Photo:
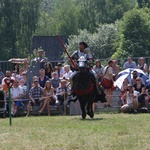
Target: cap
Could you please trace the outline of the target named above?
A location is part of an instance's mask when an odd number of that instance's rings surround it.
[[[34,82],[39,82],[38,79],[35,79]]]
[[[132,85],[130,84],[128,84],[128,87],[132,87]]]
[[[61,82],[62,84],[62,82],[66,82],[66,80],[62,79]]]
[[[59,62],[58,61],[57,66],[61,66],[63,65]]]
[[[116,60],[111,60],[115,63],[118,61]]]
[[[52,75],[58,75],[58,72],[53,72]]]
[[[42,49],[38,49],[38,52],[44,52],[44,50]]]
[[[22,75],[26,75],[26,74],[25,70],[23,73],[22,71]]]

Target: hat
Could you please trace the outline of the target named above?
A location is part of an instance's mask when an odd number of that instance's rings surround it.
[[[58,61],[57,66],[61,66],[63,65],[59,62]]]
[[[132,74],[136,72],[137,73],[138,73],[137,70],[133,70]]]
[[[132,87],[132,85],[130,84],[128,84],[128,87]]]
[[[22,71],[22,75],[25,75],[28,74],[24,71],[23,73]]]
[[[42,49],[38,49],[38,52],[44,52],[44,50]]]
[[[53,72],[52,75],[58,75],[58,72]]]
[[[35,79],[34,82],[39,82],[38,79]]]
[[[65,78],[64,80],[63,78],[61,81],[62,84],[62,82],[66,82]]]
[[[96,59],[96,62],[101,62],[100,59]]]
[[[115,63],[118,61],[116,60],[111,60]]]

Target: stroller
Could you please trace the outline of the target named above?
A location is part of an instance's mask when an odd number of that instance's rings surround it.
[[[0,90],[0,114],[4,119],[6,116],[6,101],[5,92],[2,90]]]

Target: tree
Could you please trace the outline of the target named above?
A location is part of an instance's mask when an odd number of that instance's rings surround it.
[[[1,60],[4,60],[8,59],[11,57],[26,57],[29,52],[31,49],[31,40],[33,33],[34,31],[35,33],[36,26],[38,19],[38,12],[40,1],[41,0],[14,0],[16,1],[8,0],[2,0],[0,3],[0,33],[1,39],[0,37],[0,42],[1,48],[0,46],[1,56],[0,55]]]
[[[137,0],[139,8],[141,8],[146,7],[144,6],[150,7],[150,0]]]
[[[125,14],[123,18],[120,21],[118,25],[118,36],[116,41],[115,44],[117,50],[113,57],[118,58],[123,58],[128,56],[126,55],[132,55],[136,57],[150,55],[150,45],[149,41],[150,37],[150,21],[149,23],[150,15],[150,11],[148,8],[144,8],[142,9],[134,9],[126,13]]]
[[[68,42],[67,49],[71,55],[75,50],[78,50],[78,46],[79,42],[84,41],[88,44],[91,50],[94,55],[95,58],[102,58],[100,59],[108,58],[114,53],[113,40],[114,38],[115,40],[115,35],[117,30],[116,29],[116,25],[112,24],[104,24],[106,25],[101,25],[97,28],[97,32],[93,34],[89,32],[86,30],[81,30],[79,31],[79,35],[73,35],[69,37]],[[65,57],[67,56],[65,55],[64,55]]]

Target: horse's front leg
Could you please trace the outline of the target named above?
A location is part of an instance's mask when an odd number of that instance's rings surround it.
[[[87,108],[87,112],[91,119],[92,118],[94,117],[93,106],[92,107],[93,103],[94,102],[88,102]]]
[[[86,117],[86,113],[85,108],[86,102],[83,100],[78,100],[80,101],[80,105],[82,113],[82,119],[85,119]]]

